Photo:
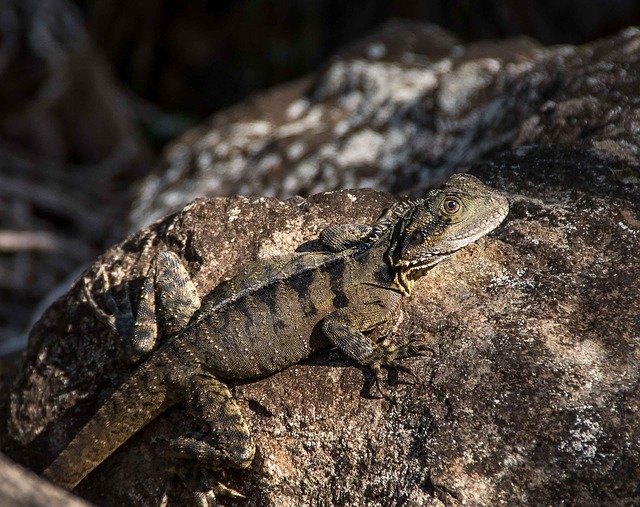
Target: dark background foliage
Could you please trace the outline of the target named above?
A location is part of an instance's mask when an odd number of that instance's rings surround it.
[[[84,15],[92,40],[109,61],[122,81],[137,94],[165,108],[200,116],[236,102],[250,92],[298,77],[314,69],[343,46],[363,36],[390,18],[401,18],[432,22],[454,32],[466,41],[527,35],[546,45],[563,43],[580,44],[611,33],[640,21],[640,5],[632,0],[394,0],[368,0],[357,2],[334,0],[297,1],[293,0],[246,0],[231,2],[188,0],[177,2],[169,0],[108,1],[76,0]]]

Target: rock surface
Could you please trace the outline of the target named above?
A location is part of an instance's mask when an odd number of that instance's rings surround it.
[[[331,350],[262,381],[233,386],[257,439],[258,455],[249,473],[229,473],[225,481],[248,494],[248,505],[387,505],[390,501],[405,505],[631,505],[640,503],[640,289],[639,80],[640,33],[634,28],[588,46],[543,48],[528,40],[463,46],[443,30],[417,25],[395,25],[341,56],[310,81],[298,82],[215,116],[210,124],[187,135],[169,150],[166,163],[148,183],[132,222],[136,224],[182,207],[198,191],[213,195],[240,192],[278,195],[364,185],[419,194],[436,178],[483,158],[470,171],[510,196],[512,211],[501,229],[436,268],[416,286],[398,337],[420,336],[433,342],[435,358],[411,360],[420,381],[408,385],[392,376],[392,400],[371,398],[371,376]],[[11,457],[41,471],[133,368],[122,360],[122,342],[107,324],[105,290],[120,290],[124,281],[139,282],[156,250],[169,248],[183,257],[202,294],[250,259],[293,251],[329,224],[372,219],[394,198],[371,190],[352,190],[281,201],[271,198],[201,198],[177,213],[133,235],[98,258],[67,295],[53,304],[33,329],[23,366],[0,414],[1,447]],[[168,471],[163,441],[189,428],[189,416],[176,406],[130,440],[80,485],[76,492],[100,505],[145,505],[184,500],[182,487]]]
[[[420,337],[432,341],[436,357],[410,360],[420,381],[408,385],[391,376],[392,399],[370,398],[371,376],[332,351],[321,353],[302,364],[263,380],[234,386],[257,441],[258,455],[249,473],[228,473],[226,481],[249,496],[248,505],[388,505],[517,505],[630,505],[640,502],[640,367],[640,258],[640,188],[616,177],[626,166],[586,148],[518,147],[471,171],[508,195],[512,208],[506,222],[493,234],[441,264],[417,284],[398,335]],[[121,344],[88,300],[105,309],[101,269],[109,274],[112,286],[142,276],[155,250],[168,247],[183,257],[203,294],[249,259],[294,250],[328,224],[373,218],[392,200],[388,195],[358,189],[289,200],[233,198],[202,199],[107,251],[33,329],[25,364],[9,402],[3,448],[10,455],[40,469],[70,439],[131,367],[118,361]],[[76,492],[99,505],[146,504],[182,499],[182,487],[165,470],[167,463],[161,452],[163,440],[190,427],[183,407],[175,407],[137,434],[83,483]]]
[[[274,89],[217,114],[206,123],[173,142],[156,172],[146,180],[132,214],[132,230],[181,208],[197,196],[264,195],[287,197],[343,188],[368,187],[391,192],[415,192],[439,182],[450,173],[505,149],[531,144],[575,143],[636,165],[640,161],[638,91],[640,87],[640,31],[630,28],[612,37],[582,46],[543,47],[527,38],[464,45],[455,36],[433,25],[395,22],[333,59],[326,67],[307,79]]]

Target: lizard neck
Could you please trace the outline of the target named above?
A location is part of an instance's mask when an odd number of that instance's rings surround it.
[[[405,264],[401,264],[396,260],[398,256],[397,251],[400,245],[405,241],[406,235],[405,229],[416,206],[415,202],[407,202],[398,206],[391,216],[393,219],[386,222],[381,230],[382,231],[378,244],[384,248],[384,252],[382,258],[392,274],[392,281],[395,288],[405,296],[410,296],[413,290],[416,280],[424,275],[448,255],[434,256],[423,264],[420,269],[411,269]]]
[[[376,232],[377,236],[368,246],[356,254],[354,259],[361,267],[365,265],[370,266],[364,270],[369,272],[372,278],[371,282],[377,286],[384,287],[398,292],[405,296],[411,295],[414,283],[414,279],[407,276],[407,271],[403,269],[393,261],[393,252],[396,247],[397,243],[394,239],[395,222],[385,224],[386,228],[379,227]]]

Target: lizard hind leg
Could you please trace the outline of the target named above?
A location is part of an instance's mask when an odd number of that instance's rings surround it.
[[[131,303],[128,285],[124,286],[124,296],[117,301],[112,294],[108,295],[107,302],[115,318],[117,331],[125,340],[125,353],[131,362],[137,362],[141,357],[150,353],[158,345],[161,329],[167,337],[176,334],[187,324],[193,314],[200,307],[200,299],[195,286],[182,262],[174,252],[161,251],[155,257],[143,281],[134,316]]]
[[[157,314],[160,319],[163,331],[168,335],[174,335],[183,329],[189,321],[196,310],[200,307],[201,303],[196,287],[182,261],[175,253],[168,251],[162,251],[157,254],[152,266],[152,276],[146,277],[153,280],[153,289],[156,296],[158,308]]]
[[[242,496],[240,493],[213,479],[207,470],[223,470],[228,468],[245,469],[251,465],[255,454],[255,444],[237,403],[227,385],[212,376],[202,373],[196,373],[189,382],[188,391],[188,407],[202,429],[176,438],[170,444],[170,452],[174,456],[191,461],[195,466],[189,474],[178,473],[196,501],[203,505],[207,505],[203,499],[211,499],[220,494],[228,496]],[[208,482],[212,487],[203,488]]]

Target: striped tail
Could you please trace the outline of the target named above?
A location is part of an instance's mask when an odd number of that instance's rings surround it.
[[[157,366],[152,363],[142,366],[121,386],[111,395],[81,430],[43,473],[44,477],[62,487],[71,490],[134,434],[177,401],[174,397],[170,396],[166,385],[158,380],[152,371]]]

